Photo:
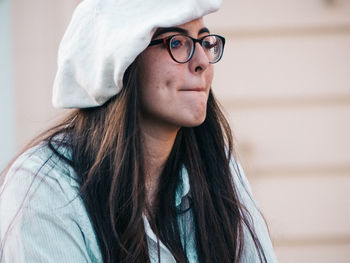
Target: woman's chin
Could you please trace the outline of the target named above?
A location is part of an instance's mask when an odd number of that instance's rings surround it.
[[[206,115],[205,113],[199,116],[191,116],[191,118],[187,118],[186,120],[183,120],[183,122],[182,126],[185,127],[195,127],[200,125],[205,121]]]

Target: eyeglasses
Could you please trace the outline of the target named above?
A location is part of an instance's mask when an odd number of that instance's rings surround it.
[[[186,63],[191,60],[195,51],[196,43],[199,42],[207,56],[210,63],[214,63],[218,62],[221,58],[223,53],[225,42],[225,38],[221,36],[212,34],[211,35],[207,35],[199,39],[196,39],[186,35],[182,34],[175,34],[177,35],[172,35],[165,38],[154,40],[150,42],[149,46],[151,46],[163,43],[167,49],[171,58],[175,61],[179,63]]]

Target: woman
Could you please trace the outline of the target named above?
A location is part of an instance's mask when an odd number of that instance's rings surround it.
[[[62,122],[37,139],[11,166],[2,185],[0,195],[2,262],[276,262],[272,247],[265,224],[253,201],[248,183],[232,155],[232,138],[229,126],[218,106],[211,90],[213,75],[213,64],[220,60],[225,42],[223,37],[210,34],[203,22],[202,16],[218,9],[219,1],[193,1],[185,0],[165,3],[159,0],[138,1],[84,0],[77,9],[60,46],[59,66],[54,89],[54,105],[69,108],[77,108]]]

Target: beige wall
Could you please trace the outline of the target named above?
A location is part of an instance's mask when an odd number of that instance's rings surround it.
[[[213,87],[228,112],[236,137],[241,161],[251,182],[257,200],[269,223],[277,255],[281,263],[302,262],[350,262],[350,138],[350,0],[257,0],[253,1],[233,0],[224,0],[221,11],[208,17],[206,21],[211,30],[227,37],[227,44],[223,61],[216,66],[216,75]],[[13,0],[14,64],[16,102],[17,148],[39,131],[47,126],[59,112],[50,106],[51,89],[56,68],[56,54],[59,41],[69,20],[72,10],[78,1],[66,0],[55,1],[39,0],[25,1]]]
[[[19,0],[12,0],[12,22],[14,70],[13,68],[16,115],[16,145],[18,150],[25,144],[35,135],[46,127],[54,122],[61,111],[55,110],[51,105],[51,98],[53,82],[56,70],[56,62],[58,45],[66,27],[72,15],[72,11],[79,1],[75,0],[62,0],[58,1],[38,0],[29,1]]]

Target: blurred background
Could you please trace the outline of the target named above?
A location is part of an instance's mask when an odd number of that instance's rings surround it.
[[[251,183],[257,201],[268,222],[277,257],[281,263],[328,262],[337,263],[350,262],[350,37],[350,0],[223,0],[222,11],[208,16],[205,21],[211,31],[226,36],[227,43],[222,61],[216,65],[216,74],[213,85],[214,91],[226,110],[234,131],[237,150],[241,162]],[[65,112],[51,107],[51,92],[56,69],[57,48],[74,9],[80,0],[61,0],[57,1],[39,0],[0,0],[0,121],[1,125],[0,148],[0,169],[33,137],[54,123]]]

